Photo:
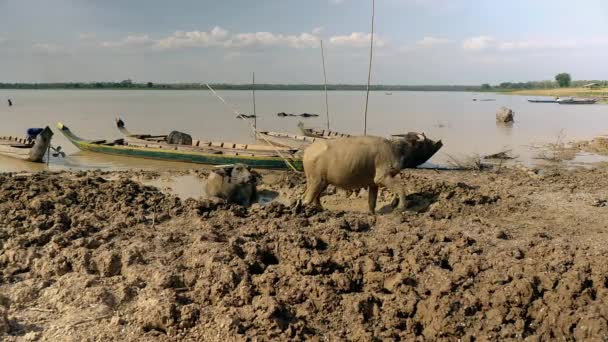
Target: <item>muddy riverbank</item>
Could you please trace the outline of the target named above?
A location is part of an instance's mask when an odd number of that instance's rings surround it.
[[[407,212],[367,215],[365,195],[334,191],[323,199],[327,210],[297,209],[289,205],[304,189],[303,177],[265,172],[263,187],[276,201],[248,209],[196,199],[186,199],[141,183],[175,175],[171,172],[70,172],[29,174],[0,174],[0,339],[8,341],[34,340],[79,341],[88,339],[149,341],[278,339],[349,340],[496,340],[529,338],[533,340],[608,338],[608,243],[608,166],[594,169],[561,170],[502,169],[498,172],[416,170],[404,172],[402,180],[411,193]],[[388,193],[382,194],[380,207],[391,202]],[[205,173],[177,172],[202,179]]]

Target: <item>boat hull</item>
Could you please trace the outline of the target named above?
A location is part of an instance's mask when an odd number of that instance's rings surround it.
[[[80,150],[113,155],[124,156],[165,161],[180,162],[211,165],[221,165],[239,163],[247,165],[254,168],[271,169],[292,169],[284,159],[279,157],[257,156],[250,156],[215,154],[189,150],[185,151],[179,150],[177,146],[172,149],[159,147],[147,147],[124,145],[111,145],[95,143],[80,138],[74,135],[66,126],[59,124],[58,127],[68,140]],[[302,170],[302,160],[286,158],[296,170]]]
[[[25,140],[11,137],[0,137],[0,154],[8,157],[30,162],[41,163],[45,161],[44,157],[48,152],[53,134],[49,127],[46,127],[36,138],[33,144],[26,144]]]
[[[558,101],[556,100],[530,100],[529,98],[528,102],[533,103],[558,103]]]

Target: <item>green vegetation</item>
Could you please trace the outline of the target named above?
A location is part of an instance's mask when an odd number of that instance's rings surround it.
[[[555,76],[555,79],[558,83],[561,88],[569,87],[571,83],[571,78],[570,74],[566,73],[561,73]]]
[[[593,89],[608,88],[608,81],[602,80],[578,80],[572,81],[567,73],[558,74],[555,80],[520,82],[503,82],[497,85],[493,85],[486,83],[478,86],[468,85],[372,85],[370,90],[377,91],[452,91],[475,92],[512,92],[549,91],[553,92],[557,89],[582,88],[587,85],[594,84]],[[100,89],[121,90],[125,89],[134,90],[207,90],[205,83],[159,83],[147,82],[137,83],[130,80],[125,80],[118,82],[79,82],[57,83],[0,83],[0,89]],[[322,91],[325,87],[321,84],[256,84],[255,90],[314,91]],[[327,89],[333,91],[366,91],[366,85],[360,84],[328,84]],[[217,90],[252,90],[252,84],[239,84],[213,83],[212,87]]]

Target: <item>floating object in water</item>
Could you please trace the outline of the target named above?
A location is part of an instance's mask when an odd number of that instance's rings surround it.
[[[235,118],[241,119],[245,119],[254,118],[258,117],[254,114],[249,115],[247,114],[240,114]]]
[[[496,121],[500,123],[510,123],[514,122],[514,113],[512,109],[503,106],[503,107],[500,108],[496,114]]]
[[[298,116],[300,116],[305,118],[312,117],[317,117],[320,115],[316,114],[307,113],[303,113]]]
[[[280,112],[276,114],[278,115],[276,116],[283,117],[294,117],[297,115],[293,114],[289,114],[284,112]]]
[[[511,155],[511,150],[505,150],[507,151],[503,151],[485,156],[482,158],[487,159],[505,160],[509,160],[517,158]]]
[[[11,99],[8,99],[8,105],[9,107],[13,106],[13,103]]]
[[[32,162],[44,162],[44,156],[49,149],[53,133],[48,126],[38,132],[34,139],[11,137],[13,136],[5,137],[0,137],[0,154],[19,159]]]

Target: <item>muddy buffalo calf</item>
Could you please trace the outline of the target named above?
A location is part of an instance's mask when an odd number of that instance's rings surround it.
[[[257,200],[257,192],[256,188],[259,175],[244,164],[235,164],[233,165],[221,166],[212,171],[208,178],[205,188],[205,193],[208,198],[218,198],[230,203],[241,204],[239,205],[249,206]]]

